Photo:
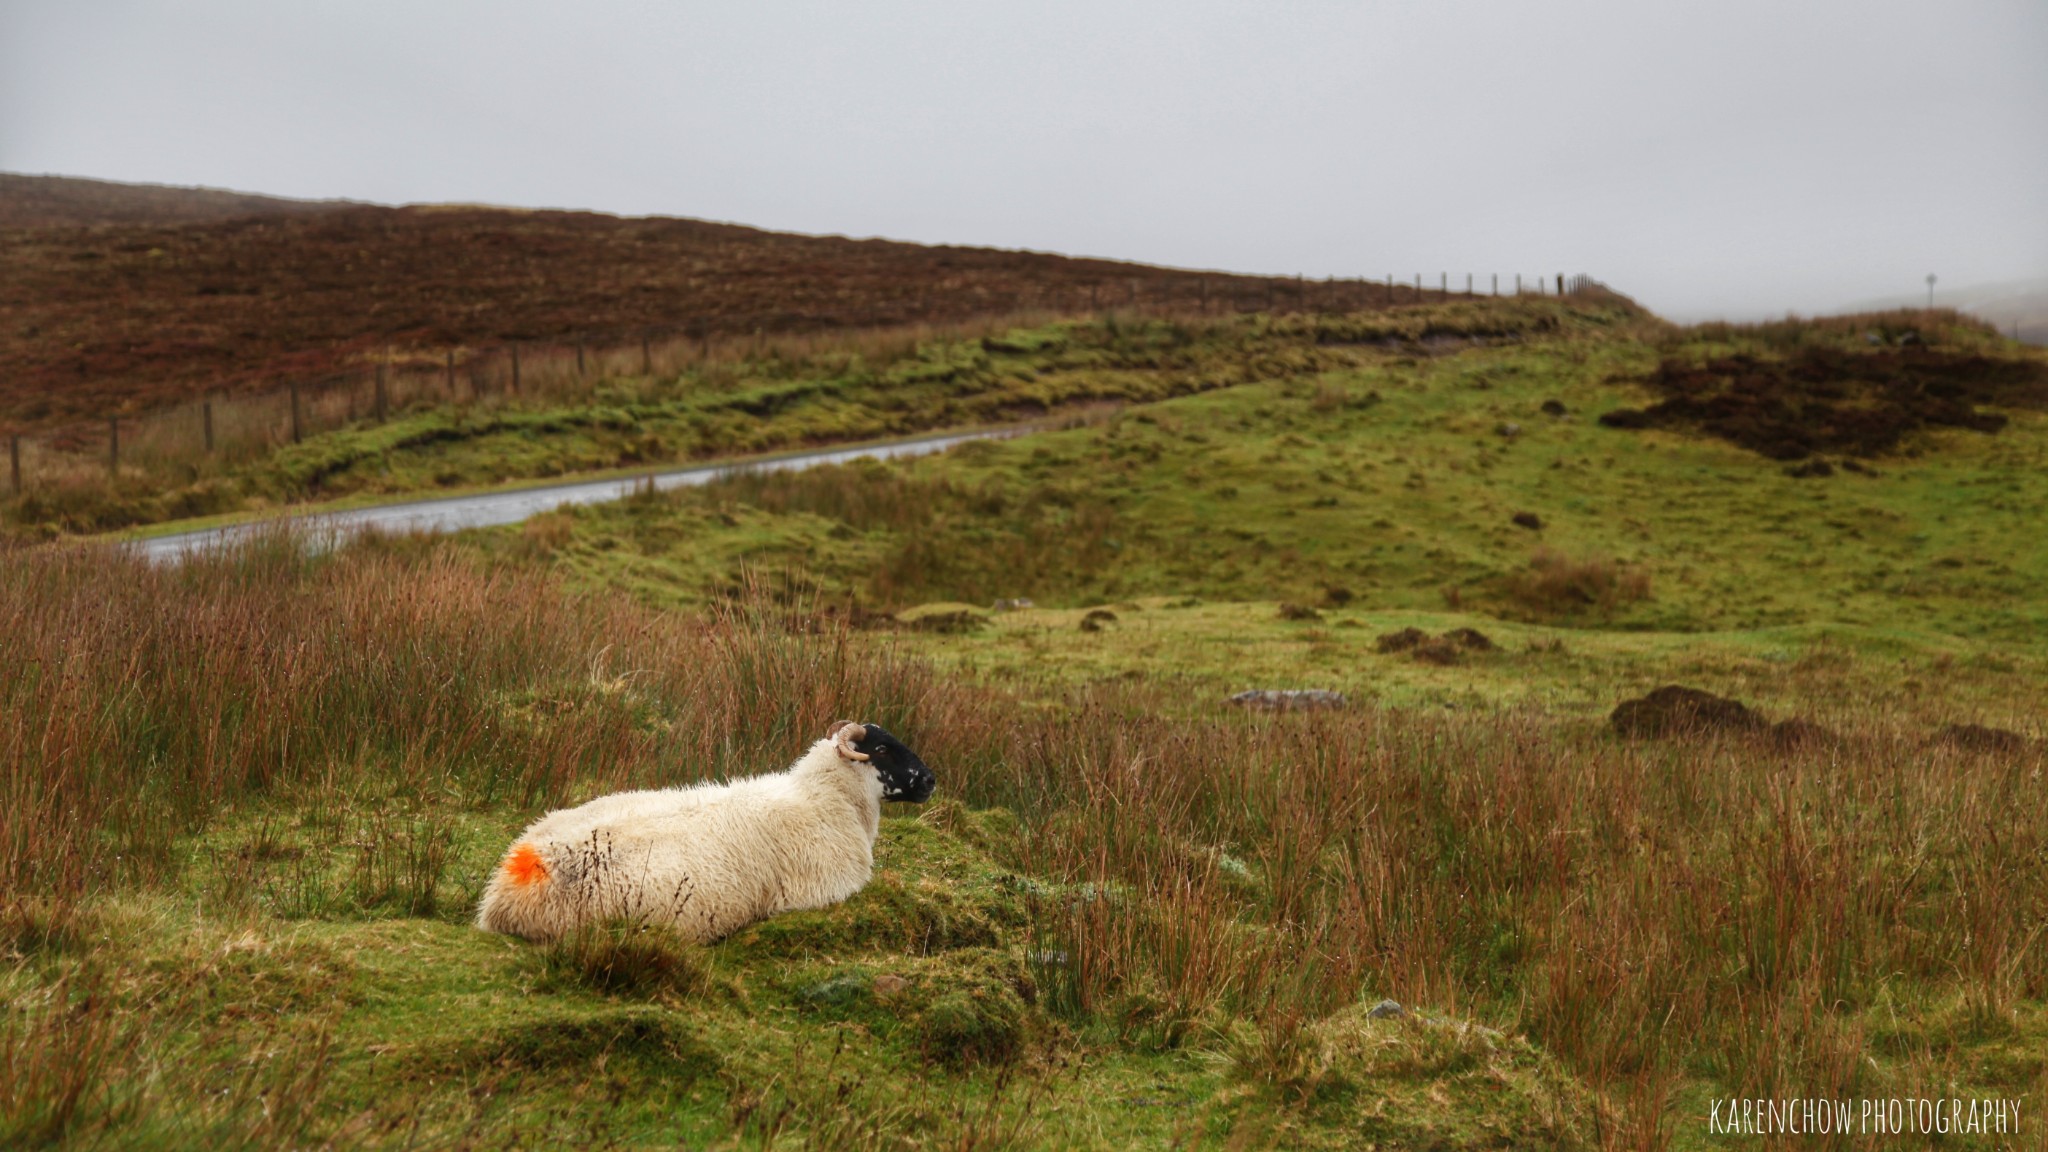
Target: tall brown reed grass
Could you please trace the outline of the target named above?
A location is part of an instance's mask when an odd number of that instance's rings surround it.
[[[1957,1037],[2009,1034],[2016,1004],[2048,994],[2039,926],[2048,916],[2048,811],[2026,803],[2044,765],[2039,751],[1995,756],[1924,745],[1880,714],[1795,751],[1730,738],[1639,744],[1533,712],[1482,714],[1366,710],[1260,717],[1189,700],[1170,683],[1101,685],[1049,706],[939,676],[880,637],[757,599],[700,619],[568,596],[538,576],[477,568],[436,549],[370,546],[315,560],[278,541],[229,557],[161,571],[86,550],[13,552],[1,566],[0,871],[18,928],[29,902],[72,904],[115,885],[161,881],[177,867],[173,843],[224,804],[321,780],[372,777],[452,802],[532,808],[581,791],[761,770],[784,761],[837,715],[877,719],[918,747],[950,794],[1021,815],[1013,866],[1049,881],[1032,932],[1061,963],[1047,976],[1052,1003],[1142,1044],[1179,1045],[1248,1019],[1264,1038],[1242,1058],[1291,1078],[1305,1025],[1362,995],[1385,996],[1524,1030],[1617,1104],[1616,1144],[1659,1145],[1674,1083],[1695,1076],[1746,1094],[1874,1094],[1953,1074]],[[1929,1030],[1871,1062],[1879,1009]]]

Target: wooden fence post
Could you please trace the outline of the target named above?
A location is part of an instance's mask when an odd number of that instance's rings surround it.
[[[1556,276],[1558,295],[1563,296],[1565,293],[1565,275],[1561,273]]]
[[[1474,285],[1473,274],[1468,272],[1467,277],[1467,282],[1465,290],[1465,294],[1469,297],[1474,295]]]
[[[213,401],[209,398],[202,402],[202,421],[203,443],[205,453],[209,455],[214,451],[215,444],[213,410]]]
[[[20,443],[20,435],[10,435],[10,469],[12,490],[14,494],[20,495],[23,491]]]
[[[301,443],[302,435],[302,423],[299,385],[293,381],[289,386],[291,433],[292,443]]]
[[[1394,304],[1395,296],[1394,274],[1388,273],[1386,280],[1386,305],[1391,306]]]
[[[388,407],[387,380],[386,376],[387,364],[381,361],[376,367],[374,389],[375,420],[380,424],[386,422]],[[387,362],[389,357],[387,350]]]
[[[1440,272],[1440,295],[1448,297],[1448,276],[1447,272]]]
[[[1423,290],[1422,274],[1418,272],[1415,277],[1415,284],[1414,288],[1416,301],[1420,302],[1423,296]]]
[[[1491,293],[1494,297],[1498,297],[1499,293],[1499,278],[1498,273],[1494,273],[1491,277],[1492,284]]]
[[[110,479],[118,479],[119,453],[118,416],[111,416],[109,420],[109,471]]]

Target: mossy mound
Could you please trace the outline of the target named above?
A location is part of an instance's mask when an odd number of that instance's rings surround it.
[[[1040,989],[1020,951],[1013,948],[967,948],[929,957],[882,956],[822,972],[806,971],[789,981],[786,990],[805,1014],[823,1020],[856,1024],[872,1035],[894,1040],[922,1060],[956,1069],[1009,1063],[1020,1057],[1033,1042],[1052,1034],[1054,1026],[1040,1004]]]
[[[1549,1055],[1524,1039],[1461,1021],[1432,1019],[1409,1012],[1375,1019],[1363,1002],[1328,1016],[1305,1029],[1302,1063],[1293,1084],[1325,1131],[1345,1131],[1362,1143],[1414,1148],[1577,1148],[1593,1146],[1599,1102]]]
[[[941,602],[921,605],[899,613],[896,618],[899,623],[917,630],[949,634],[972,632],[987,625],[990,614],[986,609],[964,603]]]
[[[877,842],[875,875],[869,884],[847,901],[827,909],[788,913],[743,929],[719,946],[722,951],[754,955],[809,956],[871,952],[928,955],[955,949],[999,946],[1025,924],[1029,908],[1013,876],[988,856],[986,848],[1007,835],[1015,823],[1008,813],[972,813],[956,804],[935,805],[915,819],[886,819]]]
[[[587,1069],[595,1065],[612,1067],[627,1066],[678,1088],[717,1071],[721,1063],[716,1051],[700,1039],[681,1015],[650,1005],[624,1005],[591,1011],[553,1012],[523,1021],[500,1024],[456,1040],[440,1039],[401,1056],[409,1074],[554,1073]]]

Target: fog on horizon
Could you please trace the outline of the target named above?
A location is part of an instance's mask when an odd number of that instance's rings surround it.
[[[1590,272],[1674,319],[1811,313],[1916,291],[1930,271],[1954,287],[2048,276],[2048,4],[2032,0],[1627,3],[1623,0],[1087,5],[1064,1],[1002,8],[883,0],[867,4],[439,3],[305,3],[11,0],[0,12],[0,169],[384,202],[466,201],[723,219],[776,229],[1034,249],[1246,272],[1434,279]]]

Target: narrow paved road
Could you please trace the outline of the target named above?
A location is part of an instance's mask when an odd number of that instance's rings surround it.
[[[590,481],[289,516],[137,540],[126,546],[154,562],[176,562],[197,552],[224,547],[285,522],[315,541],[329,543],[366,530],[390,533],[439,532],[511,524],[565,505],[585,505],[620,499],[651,484],[659,491],[706,484],[724,475],[745,471],[789,471],[864,458],[883,459],[933,454],[967,441],[1014,436],[1033,429],[1017,427],[940,435],[701,466],[598,481]]]

